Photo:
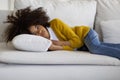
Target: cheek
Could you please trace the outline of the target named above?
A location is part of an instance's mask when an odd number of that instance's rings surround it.
[[[34,34],[36,31],[35,27],[30,27],[32,28],[29,28],[30,33]]]
[[[48,37],[49,35],[48,31],[46,30],[45,29],[44,36]]]
[[[46,29],[46,34],[49,35],[49,33]]]

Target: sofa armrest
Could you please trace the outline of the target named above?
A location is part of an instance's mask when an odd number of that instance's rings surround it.
[[[6,21],[7,17],[7,15],[11,13],[13,11],[5,10],[0,10],[0,42],[4,41],[4,37],[2,36],[4,36],[4,32],[8,25],[9,24],[5,24],[4,21]]]

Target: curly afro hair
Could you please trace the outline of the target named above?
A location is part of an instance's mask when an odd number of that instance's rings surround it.
[[[10,24],[6,30],[5,32],[6,36],[5,34],[6,38],[5,37],[6,42],[7,42],[11,41],[14,37],[20,34],[31,34],[28,29],[29,29],[30,26],[35,25],[40,25],[45,26],[43,27],[49,26],[49,21],[48,23],[49,19],[49,18],[45,11],[44,11],[42,7],[40,7],[36,9],[33,10],[29,7],[26,8],[18,10],[14,13],[11,13],[13,14],[7,16],[7,21],[4,23],[10,23]]]

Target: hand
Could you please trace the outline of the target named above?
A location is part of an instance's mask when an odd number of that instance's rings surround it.
[[[70,46],[70,42],[68,41],[62,41],[52,40],[52,42],[54,45],[63,46]]]
[[[55,46],[56,45],[62,46],[63,45],[62,41],[52,40],[52,42]]]
[[[61,46],[56,45],[52,44],[49,48],[49,50],[63,50],[63,47]]]

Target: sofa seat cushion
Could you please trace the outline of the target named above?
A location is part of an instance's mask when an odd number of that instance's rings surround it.
[[[116,58],[100,55],[90,54],[89,52],[77,51],[56,51],[40,52],[33,52],[21,51],[15,50],[15,48],[11,45],[10,44],[6,45],[5,43],[0,43],[0,62],[8,63],[23,64],[77,64],[92,65],[120,65],[120,60],[116,59]]]

